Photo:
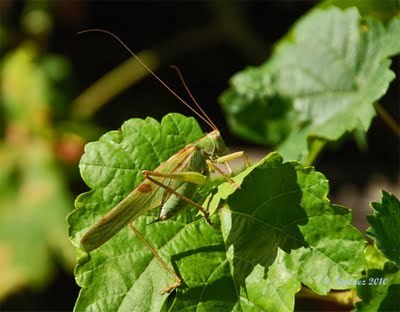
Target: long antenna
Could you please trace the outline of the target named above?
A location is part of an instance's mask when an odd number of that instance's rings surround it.
[[[78,34],[81,34],[91,32],[100,32],[105,33],[111,36],[119,42],[131,55],[135,57],[137,61],[149,71],[151,75],[157,79],[161,84],[179,100],[191,110],[207,124],[214,130],[218,130],[213,123],[211,123],[193,108],[175,92],[162,80],[136,55],[120,38],[111,32],[101,29],[90,29],[78,32]]]
[[[176,70],[183,85],[190,97],[197,107],[205,117],[213,126],[214,129],[217,130],[219,130],[218,129],[211,119],[209,117],[197,102],[192,94],[185,81],[181,72],[177,66],[173,65],[170,66],[170,67],[175,70]]]

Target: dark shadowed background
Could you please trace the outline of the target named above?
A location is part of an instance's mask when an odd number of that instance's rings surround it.
[[[1,34],[6,35],[1,41],[1,57],[16,48],[22,41],[29,39],[39,42],[46,52],[59,54],[71,62],[72,73],[66,91],[69,100],[63,113],[55,119],[61,123],[66,115],[76,115],[78,120],[96,125],[92,139],[111,129],[118,129],[124,121],[130,118],[151,116],[159,120],[168,112],[179,112],[186,115],[193,115],[152,77],[148,76],[133,83],[126,83],[116,95],[102,102],[96,90],[89,98],[89,103],[99,103],[97,107],[89,108],[78,97],[92,84],[110,71],[122,65],[129,57],[128,52],[112,38],[102,33],[76,34],[80,31],[92,28],[102,28],[115,33],[134,51],[140,53],[153,53],[155,72],[167,83],[187,98],[176,73],[168,67],[173,64],[180,68],[193,94],[220,129],[228,145],[236,147],[244,145],[246,150],[265,153],[262,147],[255,146],[233,136],[228,129],[218,102],[218,96],[229,86],[229,78],[235,73],[247,66],[260,64],[267,59],[275,42],[286,33],[295,21],[317,3],[317,1],[184,1],[180,2],[164,1],[56,1],[20,1],[0,0]],[[376,118],[368,134],[368,147],[363,151],[351,140],[336,149],[325,151],[317,164],[317,169],[325,174],[330,181],[332,202],[348,205],[355,210],[355,224],[365,230],[364,214],[368,212],[368,201],[379,199],[379,189],[384,188],[397,194],[399,186],[399,142],[391,131],[381,120]],[[58,266],[46,285],[36,288],[22,287],[0,301],[0,310],[71,310],[78,295],[79,289],[74,280],[73,273]],[[78,164],[81,153],[80,149],[63,168],[68,178],[68,186],[74,197],[87,189],[79,177]],[[389,91],[380,102],[395,118],[399,117],[400,85],[398,79],[391,84]],[[42,33],[29,29],[35,22],[26,22],[26,9],[35,6],[47,14],[47,29]],[[134,79],[135,71],[125,67],[126,81]],[[400,60],[395,59],[391,68],[398,72]],[[319,306],[304,305],[306,309],[323,309]],[[308,302],[301,302],[298,309]]]

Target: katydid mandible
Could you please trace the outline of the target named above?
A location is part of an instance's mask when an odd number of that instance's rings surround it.
[[[213,163],[225,164],[230,174],[233,174],[227,162],[238,157],[243,157],[246,166],[250,166],[247,156],[242,152],[228,154],[228,150],[216,126],[200,107],[189,90],[179,70],[175,67],[184,86],[189,95],[199,110],[198,112],[179,96],[167,85],[145,64],[114,34],[105,30],[97,29],[91,29],[80,32],[102,32],[112,36],[130,52],[150,73],[176,97],[213,129],[210,133],[205,134],[202,138],[184,147],[152,171],[147,170],[141,171],[145,179],[133,191],[91,227],[82,237],[80,243],[81,249],[87,252],[93,251],[105,243],[115,235],[128,224],[134,233],[140,238],[162,265],[174,278],[174,283],[163,290],[163,293],[169,292],[180,286],[182,281],[178,276],[158,254],[154,248],[146,240],[132,224],[134,220],[148,211],[160,207],[159,217],[155,221],[163,221],[175,214],[187,203],[197,208],[204,216],[208,223],[212,224],[207,209],[189,199],[195,195],[199,186],[206,183],[207,175],[211,172],[217,171],[234,187],[238,187],[232,179]]]

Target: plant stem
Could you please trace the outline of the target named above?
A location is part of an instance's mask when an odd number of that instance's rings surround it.
[[[132,57],[106,74],[90,86],[74,100],[71,111],[74,118],[88,118],[102,106],[125,89],[149,75],[148,71],[142,66]],[[152,70],[156,69],[159,65],[158,57],[150,51],[143,51],[137,54]]]
[[[355,290],[337,291],[330,291],[327,295],[323,296],[318,295],[310,289],[304,286],[302,286],[301,290],[296,294],[296,298],[318,300],[334,303],[344,307],[354,307],[355,303],[359,300],[358,296],[356,294]]]
[[[72,107],[72,115],[76,118],[88,118],[96,112],[100,108],[121,92],[151,74],[133,57],[132,57],[122,63],[94,83],[77,97],[74,101]],[[172,37],[154,49],[138,52],[137,55],[148,67],[154,71],[162,64],[169,63],[173,58],[192,50],[212,44],[220,40],[222,33],[216,30],[212,27],[206,27],[184,31],[177,35]],[[182,48],[182,42],[188,43]]]
[[[376,102],[375,101],[374,105],[379,117],[389,126],[398,137],[400,137],[400,126],[393,118],[383,107],[380,103]]]

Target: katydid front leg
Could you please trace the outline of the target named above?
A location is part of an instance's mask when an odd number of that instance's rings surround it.
[[[232,153],[218,158],[215,162],[221,164],[225,164],[229,173],[229,176],[227,175],[220,169],[216,166],[209,160],[206,161],[207,164],[210,170],[210,171],[214,172],[216,171],[220,173],[225,179],[228,182],[236,189],[240,188],[240,187],[236,182],[232,180],[230,176],[231,176],[233,172],[228,163],[228,161],[230,161],[243,156],[244,162],[247,168],[250,167],[250,163],[247,156],[244,151],[240,151],[238,152]]]
[[[244,162],[247,168],[248,168],[251,166],[247,155],[244,151],[241,151],[229,154],[220,157],[215,161],[218,163],[223,163],[227,164],[227,162],[238,158],[241,157],[243,157]]]

